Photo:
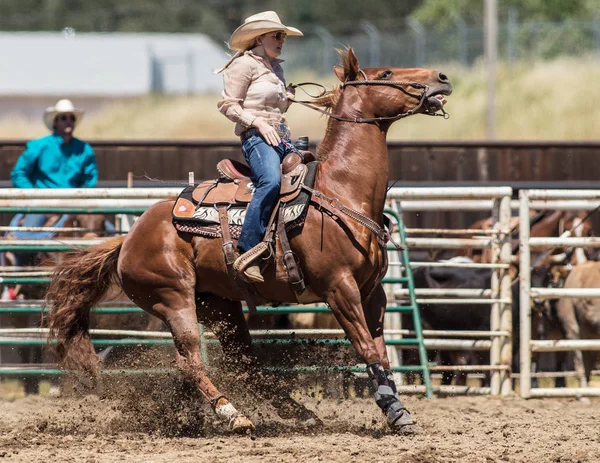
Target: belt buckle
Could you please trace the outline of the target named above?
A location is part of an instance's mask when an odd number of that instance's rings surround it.
[[[276,130],[281,139],[290,139],[291,135],[291,133],[287,125],[283,124],[279,124],[276,128]]]
[[[242,134],[242,139],[245,140],[246,140],[257,133],[256,129],[249,129]]]

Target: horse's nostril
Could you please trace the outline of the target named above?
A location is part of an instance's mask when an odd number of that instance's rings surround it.
[[[447,76],[444,73],[440,72],[439,74],[438,72],[438,77],[441,82],[448,82],[449,80]]]

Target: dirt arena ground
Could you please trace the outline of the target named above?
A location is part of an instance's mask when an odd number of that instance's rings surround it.
[[[318,401],[309,397],[301,400],[324,420],[322,429],[305,429],[295,423],[279,419],[268,405],[235,402],[246,411],[258,427],[255,436],[232,436],[197,397],[175,395],[150,384],[118,399],[111,394],[64,398],[37,396],[0,400],[0,461],[21,462],[205,462],[427,462],[600,462],[600,401],[593,400],[589,403],[558,399],[534,400],[469,397],[425,399],[410,395],[404,400],[418,420],[420,432],[413,436],[397,436],[389,432],[372,399],[337,400],[329,399]]]

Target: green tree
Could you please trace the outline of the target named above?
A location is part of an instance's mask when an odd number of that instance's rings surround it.
[[[506,18],[510,10],[516,11],[520,21],[542,21],[557,22],[570,20],[589,21],[600,16],[600,0],[504,0],[498,2],[498,13],[501,20]],[[414,18],[427,25],[441,27],[452,25],[456,17],[460,17],[468,24],[483,24],[483,9],[485,0],[423,0],[413,14]]]
[[[412,17],[427,25],[441,28],[454,25],[454,18],[459,16],[468,24],[482,24],[484,0],[374,0],[355,2],[344,0],[94,0],[0,0],[0,30],[17,31],[61,30],[65,27],[72,27],[81,32],[95,31],[160,32],[202,32],[219,42],[227,40],[232,31],[249,15],[266,10],[276,10],[285,23],[293,24],[310,33],[318,24],[336,35],[349,34],[361,29],[361,21],[368,21],[382,31],[401,33],[406,30],[405,18]],[[600,0],[505,0],[498,3],[500,20],[506,17],[511,8],[518,12],[519,21],[556,21],[571,20],[590,21],[600,15]]]

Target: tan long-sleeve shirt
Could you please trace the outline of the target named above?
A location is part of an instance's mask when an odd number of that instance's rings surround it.
[[[234,134],[239,135],[252,126],[256,118],[262,118],[275,127],[286,123],[283,115],[290,105],[282,68],[280,64],[282,60],[276,59],[271,61],[264,53],[262,46],[258,46],[235,59],[223,72],[224,86],[223,97],[218,104],[219,111],[236,124]]]

